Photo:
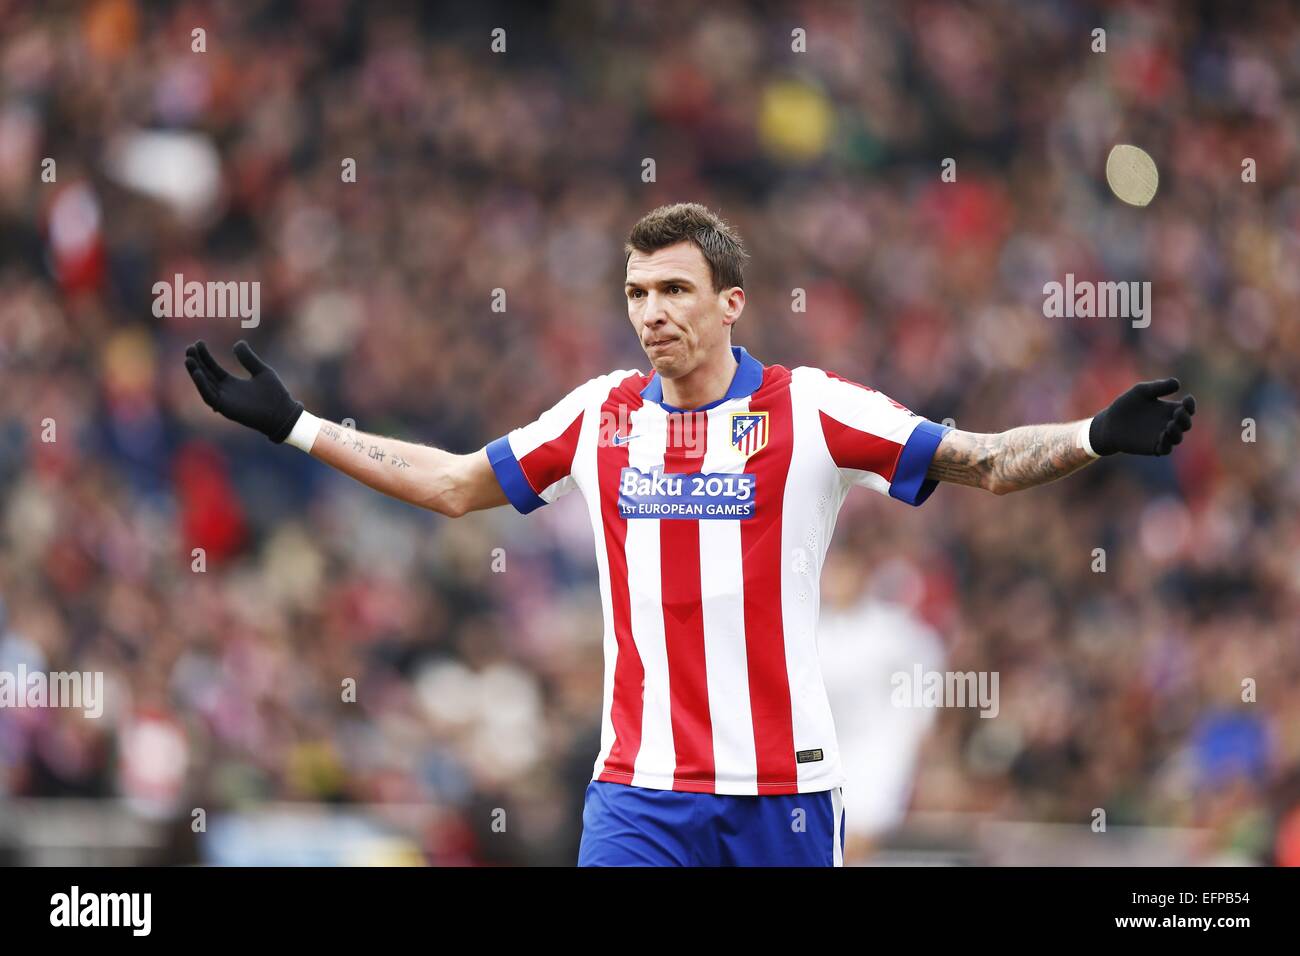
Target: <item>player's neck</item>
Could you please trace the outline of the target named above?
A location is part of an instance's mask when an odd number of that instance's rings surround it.
[[[725,396],[735,376],[738,364],[729,346],[686,375],[676,379],[663,379],[663,401],[672,407],[691,410],[716,402]]]

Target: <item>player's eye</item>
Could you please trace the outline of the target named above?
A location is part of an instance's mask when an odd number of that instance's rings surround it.
[[[669,291],[675,294],[684,291],[681,286],[673,284],[669,287]]]
[[[638,289],[633,289],[628,291],[628,297],[633,299],[642,297],[644,294],[644,290]]]

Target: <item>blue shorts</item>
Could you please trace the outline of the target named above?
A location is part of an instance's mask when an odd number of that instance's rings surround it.
[[[650,789],[615,783],[592,781],[586,791],[578,866],[837,866],[843,863],[843,804],[840,790],[788,795],[755,796],[702,794]]]

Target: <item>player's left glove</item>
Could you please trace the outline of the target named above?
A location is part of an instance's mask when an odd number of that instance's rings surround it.
[[[1094,416],[1088,428],[1088,443],[1095,455],[1110,455],[1118,452],[1140,455],[1167,455],[1191,427],[1195,406],[1195,399],[1190,394],[1179,401],[1162,400],[1161,396],[1172,394],[1180,389],[1179,379],[1174,378],[1137,384],[1114,400],[1109,407]]]

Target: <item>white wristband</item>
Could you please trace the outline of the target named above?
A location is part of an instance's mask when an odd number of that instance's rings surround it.
[[[1089,440],[1089,436],[1092,418],[1081,422],[1077,435],[1077,445],[1093,458],[1101,457],[1093,449]]]
[[[323,421],[304,409],[284,442],[305,452],[310,453]]]

